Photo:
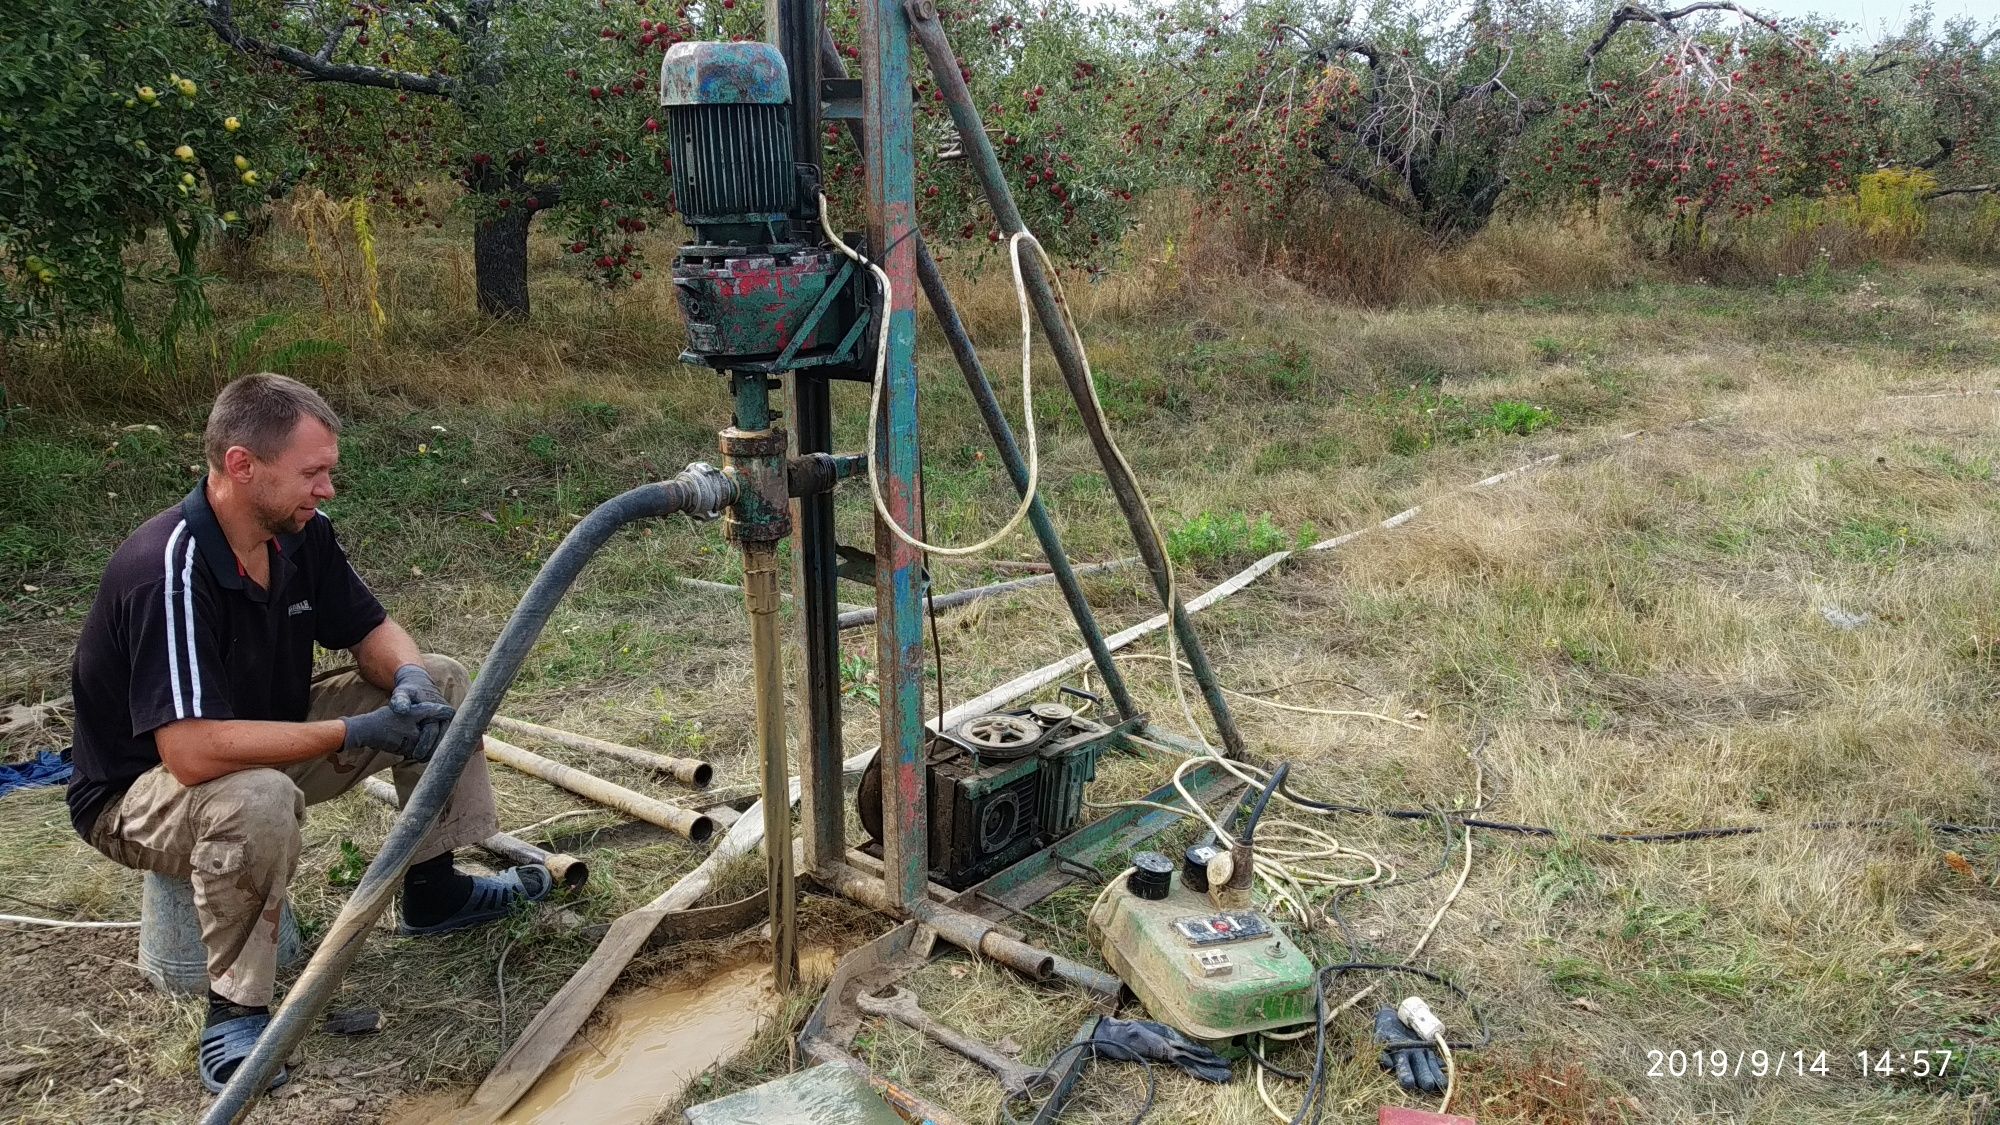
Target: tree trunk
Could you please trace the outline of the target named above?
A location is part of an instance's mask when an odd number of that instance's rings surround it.
[[[527,318],[530,308],[527,280],[527,239],[531,213],[523,207],[504,212],[491,221],[481,221],[474,230],[474,261],[478,309],[484,314],[501,318]]]

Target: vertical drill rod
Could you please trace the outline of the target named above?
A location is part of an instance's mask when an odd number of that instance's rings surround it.
[[[765,375],[732,371],[735,424],[719,436],[726,470],[738,483],[736,501],[725,515],[725,534],[743,550],[745,600],[751,633],[756,743],[760,767],[775,985],[781,991],[789,990],[796,976],[796,895],[789,791],[790,773],[786,735],[783,660],[778,631],[780,600],[776,546],[790,531],[785,432],[774,425]]]
[[[789,790],[790,775],[786,743],[782,658],[778,621],[780,601],[775,542],[745,543],[744,548],[746,604],[750,623],[754,686],[756,702],[755,730],[761,770],[775,987],[781,992],[790,991],[797,969],[796,895]]]

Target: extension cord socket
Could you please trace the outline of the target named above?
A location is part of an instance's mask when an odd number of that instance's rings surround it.
[[[1378,1125],[1476,1125],[1476,1120],[1471,1117],[1441,1114],[1424,1110],[1385,1106],[1380,1108],[1378,1116]]]

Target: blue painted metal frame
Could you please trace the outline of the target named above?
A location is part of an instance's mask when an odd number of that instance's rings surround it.
[[[868,195],[868,242],[891,284],[887,302],[877,305],[887,322],[877,469],[889,517],[907,530],[923,527],[918,490],[919,455],[915,363],[915,251],[914,142],[910,32],[901,0],[862,0],[860,37],[865,64],[864,114],[870,125],[865,161]],[[922,561],[920,554],[879,524],[876,529],[877,668],[881,683],[881,751],[884,757],[885,880],[892,905],[922,902],[928,881],[924,752]]]

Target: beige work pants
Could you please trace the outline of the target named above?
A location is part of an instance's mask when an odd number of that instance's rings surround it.
[[[280,911],[300,853],[305,807],[337,797],[374,773],[390,769],[400,801],[407,801],[425,767],[387,753],[345,750],[285,767],[244,769],[196,786],[183,786],[162,766],[151,769],[100,813],[88,842],[122,866],[191,879],[213,989],[231,1002],[251,1007],[268,1005],[273,997]],[[414,857],[417,862],[480,841],[498,831],[496,807],[484,758],[475,756],[466,767]],[[313,683],[308,721],[362,714],[386,704],[388,693],[349,670]],[[423,662],[440,691],[456,706],[470,687],[466,669],[448,656],[426,655]]]

